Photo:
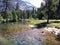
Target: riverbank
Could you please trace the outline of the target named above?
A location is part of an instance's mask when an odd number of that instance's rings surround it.
[[[42,27],[51,27],[58,28],[59,30],[60,26],[60,20],[52,20],[48,21],[51,23],[47,24],[47,20],[30,20],[29,24],[34,25],[36,25]]]

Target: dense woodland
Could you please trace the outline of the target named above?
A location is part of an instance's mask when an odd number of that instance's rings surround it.
[[[14,22],[12,21],[18,21],[28,19],[47,19],[47,23],[49,23],[49,19],[60,19],[60,0],[44,0],[45,2],[45,6],[44,3],[41,3],[41,7],[36,10],[35,10],[34,6],[32,10],[21,10],[19,6],[19,5],[18,1],[16,4],[16,8],[12,10],[11,10],[9,6],[13,6],[14,4],[12,0],[0,0],[0,3],[2,3],[2,7],[3,7],[2,11],[0,11],[0,22],[10,22],[8,21],[12,22],[10,21]]]

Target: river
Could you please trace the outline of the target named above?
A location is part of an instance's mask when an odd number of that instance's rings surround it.
[[[33,29],[28,26],[28,24],[20,23],[21,22],[17,22],[13,23],[10,23],[0,24],[0,29],[1,35],[2,35],[8,40],[13,40],[15,41],[11,41],[15,43],[15,45],[44,45],[43,37],[44,38],[46,36],[43,32],[42,34],[42,30],[41,30],[34,28]],[[10,32],[9,33],[9,31],[10,31]],[[14,31],[15,31],[15,32],[14,33]],[[4,32],[5,32],[5,33],[4,34]],[[6,32],[7,32],[7,33],[6,34]]]

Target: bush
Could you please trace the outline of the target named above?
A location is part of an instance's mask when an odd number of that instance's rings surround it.
[[[3,19],[3,18],[0,13],[0,21],[4,20]]]
[[[18,17],[15,10],[12,11],[13,20],[16,21],[18,20]]]

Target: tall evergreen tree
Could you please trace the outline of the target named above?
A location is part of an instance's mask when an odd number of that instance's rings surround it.
[[[49,23],[49,18],[50,20],[51,16],[52,18],[55,13],[57,9],[58,1],[59,0],[43,0],[45,1],[45,5],[42,9],[41,7],[41,12],[45,15],[47,16],[47,23]]]
[[[60,0],[58,0],[58,4],[56,12],[57,16],[57,18],[58,16],[60,20]]]
[[[3,10],[2,8],[3,18],[7,20],[9,15],[8,14],[10,10],[11,6],[13,6],[13,0],[3,0],[1,1],[2,5]]]
[[[49,18],[51,11],[52,0],[45,0],[46,4],[47,12],[47,23],[49,23]]]
[[[18,1],[16,4],[16,10],[19,10],[20,7]]]

